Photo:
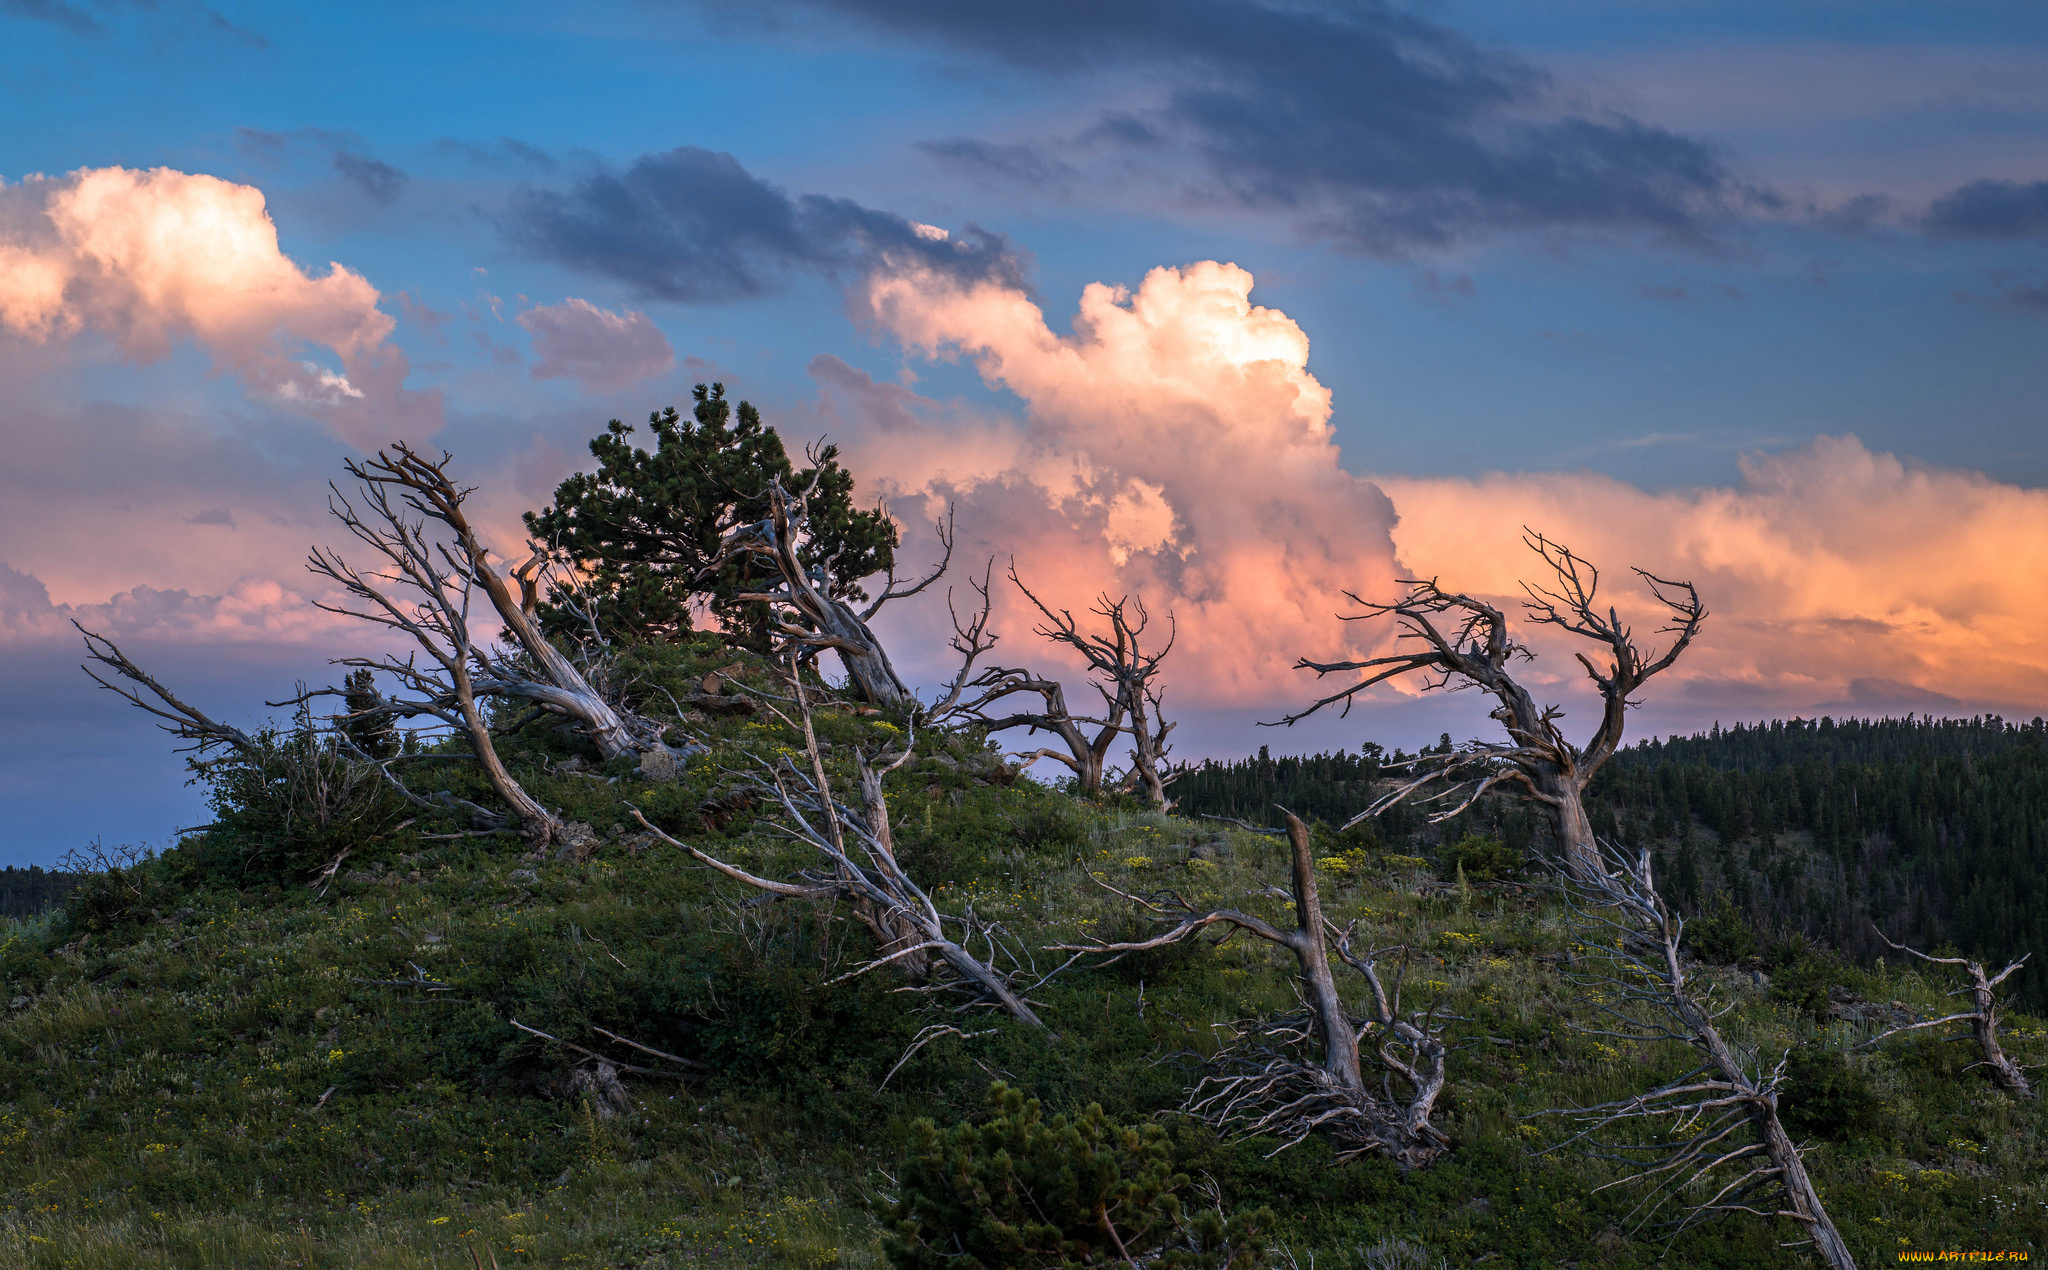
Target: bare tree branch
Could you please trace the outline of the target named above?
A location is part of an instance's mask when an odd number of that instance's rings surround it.
[[[937,530],[945,552],[939,564],[921,579],[908,583],[899,582],[891,569],[885,587],[866,608],[858,612],[834,593],[830,578],[830,560],[806,561],[811,535],[809,502],[824,474],[821,466],[808,483],[792,492],[775,479],[766,490],[771,510],[767,518],[729,533],[705,574],[715,573],[740,557],[765,559],[780,580],[773,589],[737,593],[733,599],[768,604],[773,615],[774,637],[782,648],[807,663],[829,649],[838,653],[858,698],[872,705],[902,706],[914,703],[914,698],[890,662],[883,645],[867,623],[886,602],[918,594],[943,575],[950,562],[954,540],[951,509]]]
[[[208,750],[225,746],[245,756],[257,756],[262,748],[248,734],[237,728],[215,721],[200,710],[182,701],[127,657],[110,639],[91,631],[72,618],[72,624],[83,636],[89,658],[139,687],[126,688],[109,681],[89,664],[81,668],[102,687],[166,722],[158,726],[180,739],[193,743],[181,749],[193,756],[186,761],[193,770],[200,771],[218,761],[204,758]]]
[[[1346,592],[1365,612],[1344,617],[1347,622],[1392,617],[1407,651],[1362,660],[1318,662],[1303,658],[1296,665],[1322,676],[1363,672],[1357,680],[1277,722],[1289,725],[1336,704],[1346,715],[1360,693],[1381,682],[1410,674],[1422,676],[1424,690],[1478,687],[1498,702],[1492,714],[1507,730],[1507,743],[1472,742],[1409,764],[1411,777],[1360,815],[1375,815],[1419,792],[1429,790],[1433,822],[1456,816],[1492,789],[1508,785],[1548,809],[1571,877],[1592,882],[1605,867],[1583,802],[1586,786],[1619,746],[1631,697],[1646,681],[1674,663],[1697,634],[1707,614],[1694,585],[1635,571],[1671,616],[1660,632],[1673,638],[1661,653],[1642,649],[1611,606],[1602,613],[1597,605],[1598,570],[1569,549],[1529,530],[1524,541],[1544,562],[1554,579],[1549,585],[1526,584],[1528,621],[1553,626],[1604,646],[1605,665],[1582,653],[1578,659],[1603,700],[1602,720],[1584,749],[1568,741],[1556,724],[1563,712],[1556,706],[1540,707],[1511,672],[1512,662],[1534,656],[1510,631],[1506,613],[1472,596],[1444,590],[1435,579],[1406,581],[1407,594],[1390,604],[1376,604]]]
[[[947,600],[954,633],[949,645],[962,656],[962,665],[940,698],[921,712],[928,726],[943,726],[963,711],[962,697],[977,681],[973,675],[974,667],[981,656],[993,650],[1000,637],[987,632],[992,610],[990,587],[993,563],[992,556],[986,564],[983,577],[978,581],[969,576],[968,583],[980,599],[978,608],[964,625],[955,603],[952,589],[948,587]]]
[[[1042,757],[1055,759],[1073,772],[1078,793],[1091,798],[1103,789],[1109,752],[1119,735],[1133,738],[1132,765],[1121,785],[1137,790],[1162,809],[1170,805],[1165,788],[1176,775],[1167,768],[1167,737],[1175,725],[1164,719],[1161,693],[1156,681],[1161,661],[1171,650],[1174,640],[1171,614],[1165,644],[1148,653],[1141,642],[1150,620],[1141,598],[1100,596],[1091,612],[1109,621],[1109,634],[1083,633],[1070,610],[1050,608],[1022,582],[1012,559],[1008,577],[1045,619],[1034,633],[1079,653],[1095,677],[1092,685],[1104,703],[1101,717],[1076,716],[1068,705],[1064,684],[1022,668],[992,668],[967,685],[979,693],[956,709],[958,716],[980,722],[990,733],[1025,727],[1028,735],[1043,731],[1058,737],[1064,749],[1045,747],[1017,758],[1026,765]],[[1041,708],[995,715],[990,707],[1025,693],[1039,696]]]

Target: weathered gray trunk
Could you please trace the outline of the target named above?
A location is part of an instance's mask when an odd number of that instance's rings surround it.
[[[1561,855],[1569,876],[1580,883],[1593,883],[1606,876],[1606,869],[1584,804],[1582,784],[1573,776],[1547,764],[1533,776],[1539,800],[1550,812]]]
[[[1722,1081],[1749,1095],[1750,1120],[1781,1183],[1792,1208],[1790,1215],[1805,1226],[1819,1254],[1833,1270],[1855,1270],[1855,1263],[1840,1234],[1828,1216],[1796,1147],[1780,1122],[1775,1091],[1759,1090],[1740,1060],[1719,1033],[1707,1012],[1685,990],[1685,977],[1677,959],[1675,939],[1666,938],[1667,971],[1679,1017],[1711,1059]]]
[[[1160,771],[1164,759],[1163,738],[1172,725],[1166,725],[1153,732],[1154,720],[1139,685],[1138,700],[1133,702],[1130,710],[1133,742],[1133,774],[1135,782],[1148,801],[1162,810],[1169,806],[1165,780]]]
[[[1771,1163],[1779,1169],[1782,1182],[1797,1219],[1809,1232],[1816,1251],[1833,1270],[1856,1270],[1856,1264],[1844,1241],[1822,1205],[1795,1146],[1779,1121],[1774,1094],[1767,1108],[1754,1113],[1753,1122],[1765,1144]]]
[[[842,644],[837,650],[855,694],[866,704],[881,706],[900,706],[910,698],[909,691],[895,671],[880,643],[869,634],[866,649],[854,650]]]
[[[1304,823],[1288,812],[1285,822],[1291,849],[1297,929],[1289,943],[1301,963],[1304,992],[1316,1016],[1322,1042],[1324,1070],[1343,1088],[1357,1094],[1365,1093],[1357,1037],[1350,1022],[1330,968],[1309,833]]]
[[[2022,1096],[2031,1096],[2032,1088],[2019,1066],[2003,1050],[1997,1035],[1996,997],[1981,968],[1973,965],[1973,982],[1971,990],[1977,1013],[1971,1021],[1972,1032],[1982,1052],[1984,1065],[1990,1070],[1994,1083],[2008,1092]]]
[[[544,845],[561,835],[562,822],[528,794],[505,767],[495,750],[488,723],[483,716],[469,683],[465,667],[458,663],[451,676],[462,718],[478,758],[493,788],[517,816],[529,838]]]

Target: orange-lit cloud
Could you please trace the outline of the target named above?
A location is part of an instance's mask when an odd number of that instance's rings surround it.
[[[1740,486],[1653,493],[1592,473],[1500,474],[1472,479],[1359,478],[1344,472],[1329,426],[1330,394],[1307,370],[1308,336],[1285,314],[1250,303],[1251,275],[1233,266],[1208,262],[1152,272],[1138,289],[1087,287],[1070,336],[1055,335],[1027,295],[996,285],[968,287],[916,270],[873,278],[855,307],[878,330],[928,358],[961,358],[1024,404],[1016,416],[929,399],[824,357],[812,363],[828,420],[854,465],[910,519],[958,503],[963,548],[1016,555],[1026,577],[1059,603],[1079,607],[1098,589],[1141,592],[1155,611],[1174,610],[1182,633],[1170,681],[1183,704],[1276,706],[1302,702],[1318,689],[1293,661],[1358,656],[1388,638],[1386,623],[1338,623],[1343,590],[1385,596],[1395,576],[1436,575],[1448,586],[1497,599],[1519,618],[1520,582],[1537,562],[1520,544],[1525,524],[1568,544],[1606,570],[1604,593],[1651,643],[1659,618],[1628,566],[1696,581],[1713,614],[1699,643],[1649,696],[1653,715],[1689,726],[1711,717],[2048,706],[2048,494],[1870,451],[1854,438],[1821,438],[1798,450],[1745,458]],[[1546,699],[1581,705],[1578,667],[1546,630],[1522,630],[1545,655],[1524,672]],[[1021,660],[1045,659],[1021,610],[1010,606],[1008,654]]]
[[[1285,313],[1251,304],[1252,275],[1233,265],[1205,262],[1179,269],[1155,268],[1135,291],[1095,283],[1083,292],[1071,335],[1057,335],[1023,292],[994,283],[969,286],[921,269],[876,276],[859,299],[860,312],[879,330],[928,357],[967,359],[987,383],[1020,397],[1025,412],[1013,420],[946,406],[821,357],[812,367],[856,471],[871,474],[902,510],[935,511],[957,502],[963,552],[1014,552],[1027,581],[1050,601],[1080,609],[1099,590],[1140,593],[1160,623],[1171,609],[1179,626],[1175,690],[1212,703],[1268,701],[1301,687],[1291,664],[1302,652],[1343,646],[1348,635],[1331,618],[1343,588],[1379,591],[1392,576],[1392,507],[1374,484],[1344,472],[1329,423],[1331,393],[1306,370],[1309,338]],[[1014,602],[1005,656],[1046,661]]]
[[[1517,545],[1524,525],[1538,529],[1606,567],[1606,583],[1626,616],[1652,617],[1626,565],[1695,581],[1712,612],[1705,634],[1674,675],[1694,697],[1749,705],[1749,716],[1829,709],[1865,713],[1976,703],[2036,711],[2048,703],[2048,491],[2003,484],[1981,473],[1932,467],[1868,449],[1853,437],[1822,437],[1797,450],[1744,458],[1741,485],[1653,494],[1603,476],[1584,473],[1493,475],[1475,479],[1380,478],[1402,516],[1394,536],[1405,566],[1466,589],[1507,597],[1534,560]]]
[[[424,437],[442,424],[439,393],[406,390],[407,359],[389,340],[394,320],[378,308],[379,294],[362,276],[337,263],[315,278],[282,254],[261,190],[163,167],[145,172],[115,167],[82,170],[57,178],[34,177],[0,189],[0,337],[47,343],[89,332],[105,337],[127,358],[144,363],[166,357],[179,340],[191,340],[253,393],[322,419],[342,437],[360,446],[397,436]]]

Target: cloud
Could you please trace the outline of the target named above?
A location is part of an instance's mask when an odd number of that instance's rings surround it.
[[[790,273],[862,271],[887,261],[910,261],[965,278],[1017,279],[1020,266],[1003,239],[976,230],[960,241],[893,214],[870,209],[846,199],[789,193],[747,172],[730,154],[687,147],[642,156],[621,172],[601,168],[566,191],[527,189],[513,197],[502,227],[515,246],[530,255],[624,282],[639,298],[722,303],[776,291]]]
[[[69,623],[75,619],[89,629],[118,638],[138,636],[187,644],[208,644],[258,639],[297,643],[351,632],[348,626],[267,578],[241,578],[222,594],[194,594],[182,589],[163,589],[142,585],[115,593],[100,603],[52,603],[46,586],[35,575],[19,571],[0,560],[0,633],[16,644],[43,645],[77,638]]]
[[[997,144],[973,138],[957,137],[942,140],[922,142],[916,147],[949,167],[999,183],[1036,185],[1043,187],[1063,187],[1078,175],[1074,167],[1036,146],[1024,144]]]
[[[1653,642],[1660,615],[1627,567],[1696,581],[1712,613],[1701,641],[1653,692],[1638,731],[1756,714],[1981,709],[2042,712],[2048,695],[2048,493],[1870,450],[1853,437],[1822,437],[1794,450],[1745,456],[1739,485],[1653,492],[1593,473],[1498,474],[1479,478],[1356,477],[1344,471],[1330,425],[1331,395],[1307,369],[1308,337],[1286,314],[1251,304],[1252,276],[1235,266],[1206,262],[1151,272],[1136,289],[1088,286],[1068,335],[1055,334],[1034,302],[1017,291],[911,271],[872,278],[856,298],[865,320],[918,355],[963,360],[1022,409],[935,400],[823,356],[812,362],[825,429],[844,444],[851,468],[909,524],[956,505],[963,560],[1014,553],[1024,577],[1052,601],[1078,609],[1098,590],[1140,592],[1156,615],[1173,610],[1181,632],[1169,685],[1183,707],[1269,710],[1306,701],[1314,687],[1293,661],[1364,656],[1392,634],[1386,623],[1339,623],[1344,590],[1384,599],[1400,577],[1431,576],[1519,612],[1520,584],[1536,561],[1520,544],[1525,524],[1564,542],[1605,569],[1601,595]],[[1587,718],[1576,664],[1542,628],[1523,631],[1543,655],[1525,671],[1533,692]],[[1051,661],[1013,598],[997,620],[1011,661]],[[925,623],[909,646],[934,646]]]
[[[1777,714],[1816,709],[1947,708],[1962,700],[2036,712],[2048,706],[2048,601],[2037,582],[2048,570],[2048,491],[2007,485],[1981,473],[1928,466],[1865,448],[1855,437],[1821,437],[1798,449],[1744,458],[1740,486],[1652,493],[1591,473],[1493,475],[1477,479],[1379,478],[1402,516],[1394,538],[1406,568],[1491,597],[1514,597],[1534,558],[1517,546],[1524,524],[1547,534],[1605,568],[1603,588],[1646,633],[1655,625],[1627,565],[1697,582],[1712,614],[1704,634],[1673,677],[1697,697],[1735,699],[1745,686],[1762,711]]]
[[[552,169],[555,164],[555,159],[542,148],[512,137],[501,137],[491,143],[477,143],[451,138],[439,138],[433,144],[433,153],[438,157],[464,159],[478,164],[497,165],[510,161],[542,169]]]
[[[46,586],[33,575],[15,570],[0,559],[0,628],[10,629],[25,626],[54,612]]]
[[[117,168],[83,169],[59,178],[34,177],[0,189],[0,335],[46,344],[88,333],[104,336],[130,361],[161,360],[181,340],[191,340],[256,396],[283,402],[324,420],[337,434],[361,446],[402,434],[416,438],[435,432],[443,421],[439,393],[406,390],[407,358],[388,341],[395,322],[378,308],[380,294],[361,276],[336,262],[316,278],[282,254],[260,189],[164,168],[142,171]],[[338,371],[313,359],[322,348],[341,363]]]
[[[2002,180],[1979,180],[1945,194],[1932,203],[1924,221],[1929,231],[1947,237],[2003,239],[2048,237],[2048,180],[2025,183]]]
[[[932,400],[823,356],[811,363],[829,430],[902,518],[914,521],[956,504],[961,548],[955,560],[1014,552],[1025,580],[1049,602],[1080,609],[1099,591],[1140,594],[1162,627],[1170,610],[1179,629],[1171,686],[1181,702],[1268,702],[1301,692],[1295,657],[1343,647],[1347,634],[1331,617],[1344,588],[1382,594],[1392,575],[1392,507],[1376,485],[1344,472],[1330,426],[1331,393],[1307,370],[1308,337],[1286,314],[1250,303],[1253,277],[1233,264],[1207,263],[1152,270],[1134,291],[1095,283],[1084,290],[1070,335],[1055,334],[1031,298],[1012,287],[915,269],[875,276],[857,299],[873,327],[927,357],[965,359],[988,384],[1022,400],[1022,415],[1008,416]],[[1011,596],[1004,657],[1036,664],[1054,661]]]
[[[232,22],[213,9],[202,4],[170,4],[158,13],[159,6],[151,0],[137,0],[132,4],[123,4],[118,0],[102,0],[101,9],[129,8],[159,20],[159,29],[177,31],[180,25],[196,19],[208,32],[225,35],[260,50],[270,47],[267,38],[255,31]],[[57,0],[0,0],[0,15],[44,21],[75,34],[99,36],[107,33],[108,27],[80,6]]]
[[[100,28],[99,23],[82,10],[57,0],[0,0],[0,14],[16,17],[45,21],[57,26],[80,33],[97,32]]]
[[[335,155],[332,162],[335,171],[378,204],[388,205],[395,200],[409,179],[407,174],[388,164],[365,154],[351,151],[345,151]]]
[[[981,177],[1076,161],[1077,152],[1093,146],[1118,160],[1160,156],[1174,146],[1194,172],[1194,197],[1276,212],[1347,248],[1380,253],[1444,245],[1481,231],[1555,228],[1640,231],[1695,244],[1711,237],[1719,220],[1750,205],[1775,205],[1777,197],[1736,177],[1715,145],[1618,114],[1572,108],[1546,73],[1513,55],[1484,49],[1453,30],[1390,4],[1285,3],[1256,0],[1148,0],[1111,4],[1064,0],[1047,6],[929,0],[806,0],[782,7],[820,10],[1061,81],[1079,97],[1092,75],[1097,97],[1121,100],[1075,138],[986,146],[964,137],[941,140],[929,150]],[[706,6],[735,17],[746,11],[726,0]]]
[[[644,312],[629,310],[621,315],[600,308],[573,296],[560,305],[533,307],[515,319],[532,334],[534,351],[540,359],[531,372],[535,379],[573,377],[584,389],[596,392],[613,391],[645,378],[667,373],[675,365],[672,345]]]

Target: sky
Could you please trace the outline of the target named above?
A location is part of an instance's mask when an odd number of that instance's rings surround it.
[[[161,845],[208,813],[164,734],[82,674],[75,621],[109,636],[196,705],[243,725],[377,637],[325,612],[305,552],[339,538],[324,501],[345,459],[399,439],[449,450],[501,555],[610,418],[636,422],[709,380],[756,404],[792,444],[827,437],[903,526],[907,560],[933,557],[932,521],[951,506],[959,527],[954,578],[993,558],[1059,606],[1133,593],[1176,631],[1163,676],[1179,759],[1487,735],[1480,698],[1384,686],[1344,718],[1260,728],[1333,687],[1293,667],[1387,651],[1386,624],[1342,619],[1421,576],[1511,607],[1531,569],[1525,526],[1602,566],[1602,594],[1650,645],[1661,622],[1631,568],[1696,582],[1711,614],[1698,644],[1641,695],[1633,737],[1770,717],[2048,712],[2048,12],[2033,4],[1799,0],[1447,0],[1409,5],[1308,0],[647,0],[633,3],[268,5],[150,0],[0,0],[0,556],[0,864],[50,863],[88,839]],[[895,662],[928,688],[952,671],[939,588],[881,619]],[[1528,683],[1585,732],[1596,717],[1569,644],[1532,630]],[[1071,675],[1005,584],[996,588],[1001,657]]]

